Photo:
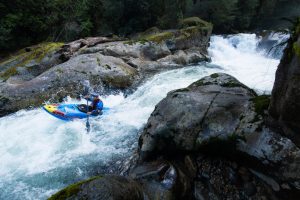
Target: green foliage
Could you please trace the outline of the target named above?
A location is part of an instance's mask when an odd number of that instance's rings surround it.
[[[83,37],[89,36],[117,34],[124,36],[143,31],[150,27],[156,26],[161,29],[166,29],[177,28],[179,23],[180,26],[189,26],[194,23],[202,23],[196,18],[190,18],[182,23],[182,19],[188,17],[199,17],[214,24],[214,28],[216,32],[233,32],[237,30],[245,31],[258,26],[265,20],[265,24],[272,17],[279,15],[283,17],[287,15],[296,14],[300,12],[300,7],[295,2],[298,0],[15,0],[13,1],[1,1],[0,6],[0,54],[4,52],[10,51],[44,41],[71,41]]]
[[[300,45],[296,42],[294,43],[293,44],[293,50],[296,55],[300,58]]]
[[[239,0],[237,6],[236,18],[235,23],[236,27],[234,28],[241,30],[247,30],[252,25],[253,21],[253,20],[256,15],[257,8],[259,4],[259,0]]]
[[[197,16],[213,23],[219,30],[226,31],[230,30],[233,27],[236,17],[235,13],[237,9],[237,4],[238,0],[203,0],[199,1],[194,1],[197,3],[195,4],[190,2],[189,6],[187,11],[189,15],[193,16]]]
[[[14,1],[6,1],[0,4],[0,52],[9,51],[43,41],[70,41],[82,37],[115,33],[121,35],[125,35],[142,31],[151,26],[158,25],[164,28],[176,26],[179,18],[182,18],[185,7],[185,0],[176,0],[175,4],[172,0],[160,1],[162,0],[34,0],[18,0]]]
[[[280,28],[275,25],[283,23],[279,20],[284,17],[292,17],[299,16],[300,10],[300,5],[298,0],[189,0],[187,4],[187,8],[186,13],[187,16],[197,16],[205,20],[214,23],[214,31],[221,33],[243,31],[259,28],[263,29],[266,28]]]

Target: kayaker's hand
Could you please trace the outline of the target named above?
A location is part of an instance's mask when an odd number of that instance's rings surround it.
[[[87,115],[91,115],[91,112],[87,112]]]

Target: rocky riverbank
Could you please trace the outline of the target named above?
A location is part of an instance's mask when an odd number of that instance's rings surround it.
[[[296,26],[278,69],[272,96],[260,96],[230,75],[219,73],[208,76],[195,82],[188,87],[170,92],[155,108],[140,136],[137,152],[126,165],[125,176],[110,176],[98,177],[70,186],[51,197],[50,199],[164,199],[277,199],[298,199],[300,195],[300,160],[299,137],[297,133],[300,121],[296,114],[300,109],[297,77],[300,66],[298,50],[300,37],[300,28]]]
[[[105,37],[87,38],[75,41],[68,44],[54,43],[46,43],[26,48],[18,52],[17,54],[5,59],[0,62],[0,116],[26,108],[39,106],[46,101],[60,101],[67,96],[78,97],[83,92],[83,80],[89,80],[93,88],[100,93],[108,89],[126,89],[135,86],[146,78],[160,71],[180,67],[209,59],[207,56],[207,50],[212,29],[212,25],[198,18],[189,18],[182,21],[180,25],[182,29],[170,30],[160,30],[156,28],[152,28],[143,33],[137,35],[128,40],[116,37]]]
[[[138,152],[133,157],[125,173],[127,177],[109,176],[99,177],[80,184],[71,186],[53,196],[52,199],[102,199],[106,198],[119,199],[261,199],[279,199],[283,198],[294,199],[300,194],[299,181],[300,167],[299,163],[300,149],[289,139],[269,129],[265,124],[270,96],[258,96],[250,89],[229,75],[218,73],[204,78],[192,84],[188,87],[170,92],[156,107],[140,136]]]

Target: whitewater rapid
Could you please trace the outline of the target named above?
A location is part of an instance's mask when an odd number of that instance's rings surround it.
[[[275,46],[288,39],[288,35],[274,34],[270,35],[268,39],[269,43],[265,42],[266,43],[261,42],[261,38],[253,34],[239,34],[225,37],[221,36],[215,36],[211,38],[211,47],[209,48],[209,52],[212,58],[212,63],[223,68],[224,72],[234,76],[240,81],[260,94],[270,94],[274,83],[276,70],[284,48],[286,46],[280,46],[276,48],[272,48],[273,44]]]
[[[201,63],[197,65],[164,72],[156,75],[148,80],[133,93],[125,97],[122,93],[115,95],[103,96],[104,105],[111,108],[108,114],[91,119],[92,130],[90,134],[85,133],[85,120],[76,120],[72,122],[64,122],[54,118],[39,108],[30,111],[22,110],[14,114],[0,119],[0,200],[5,199],[45,199],[67,185],[100,173],[110,173],[111,165],[116,165],[123,159],[128,157],[137,146],[138,135],[157,103],[166,96],[169,91],[187,86],[193,82],[203,77],[216,72],[224,72],[232,75],[248,86],[261,93],[270,93],[275,77],[275,73],[281,54],[271,55],[263,47],[259,47],[261,39],[253,34],[241,34],[229,36],[212,36],[209,52],[212,57],[212,63]],[[79,101],[66,98],[66,103],[79,103]]]

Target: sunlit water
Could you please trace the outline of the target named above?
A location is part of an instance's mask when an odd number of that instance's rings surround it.
[[[22,110],[14,114],[0,119],[0,199],[45,199],[58,190],[69,184],[89,177],[99,173],[107,173],[113,163],[128,157],[136,147],[139,133],[157,103],[166,96],[169,91],[187,86],[193,82],[207,75],[217,72],[223,72],[231,74],[247,85],[262,93],[267,93],[271,91],[274,80],[276,67],[279,62],[279,56],[269,56],[266,50],[256,48],[261,40],[254,35],[246,34],[225,37],[219,36],[213,36],[209,51],[212,57],[212,64],[203,63],[196,66],[190,66],[180,69],[168,71],[156,75],[142,85],[132,94],[125,98],[122,94],[103,97],[105,106],[110,107],[110,111],[103,116],[91,119],[92,131],[87,135],[85,128],[85,120],[78,120],[70,122],[61,121],[51,116],[41,109],[37,109],[29,111]],[[66,103],[80,103],[71,99],[66,99]]]

